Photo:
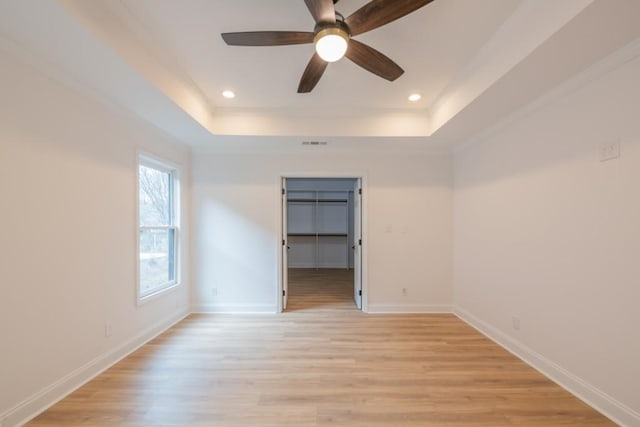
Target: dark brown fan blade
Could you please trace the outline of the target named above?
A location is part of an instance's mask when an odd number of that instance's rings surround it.
[[[393,61],[383,54],[369,46],[355,40],[351,39],[345,56],[358,65],[374,74],[390,81],[394,81],[404,73],[404,70]]]
[[[361,34],[387,24],[408,14],[432,2],[434,0],[372,0],[364,6],[345,19],[345,22],[350,30],[351,36]]]
[[[326,23],[335,24],[336,20],[335,17],[335,10],[333,0],[305,0],[307,7],[311,13],[316,23]]]
[[[318,82],[322,76],[328,64],[328,63],[321,59],[317,53],[314,54],[307,66],[300,81],[298,89],[298,93],[306,93],[311,92]]]
[[[244,32],[222,33],[221,36],[228,45],[241,46],[268,46],[291,45],[312,43],[314,38],[314,33],[310,32],[284,31],[255,31],[253,32]]]

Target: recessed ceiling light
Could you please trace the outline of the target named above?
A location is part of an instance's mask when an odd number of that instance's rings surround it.
[[[416,93],[412,94],[408,97],[408,100],[412,102],[416,102],[420,100],[423,97],[420,94]]]
[[[225,90],[222,92],[222,96],[229,99],[235,98],[235,96],[236,96],[234,92],[230,90]]]

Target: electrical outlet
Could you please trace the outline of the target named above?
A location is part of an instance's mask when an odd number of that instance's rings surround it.
[[[516,316],[513,316],[512,319],[512,325],[514,330],[520,330],[520,318]]]
[[[105,322],[104,327],[104,332],[105,338],[107,338],[111,336],[112,332],[112,326],[110,322]]]
[[[600,146],[599,154],[601,162],[612,160],[620,157],[621,145],[619,140],[617,140],[612,142],[606,143]]]
[[[218,292],[217,288],[211,288],[211,295],[215,297],[216,295],[217,297]]]
[[[403,296],[407,296],[408,294],[407,288],[402,288],[402,294]]]

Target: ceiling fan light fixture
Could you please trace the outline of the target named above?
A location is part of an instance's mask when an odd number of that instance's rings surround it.
[[[349,37],[346,31],[338,27],[329,27],[321,30],[314,36],[314,43],[316,51],[323,60],[327,62],[336,62],[344,56],[347,50]]]
[[[404,71],[398,64],[374,48],[351,37],[360,35],[391,23],[433,2],[435,0],[370,0],[346,18],[335,9],[336,0],[305,0],[304,2],[315,23],[312,31],[250,31],[221,33],[222,38],[228,46],[278,46],[308,44],[314,43],[315,51],[303,72],[297,89],[298,94],[309,93],[314,89],[330,63],[337,61],[345,56],[358,66],[373,74],[391,82],[403,75]]]

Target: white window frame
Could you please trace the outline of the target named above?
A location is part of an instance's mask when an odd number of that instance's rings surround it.
[[[138,306],[174,289],[181,284],[180,239],[180,169],[178,165],[148,154],[139,152],[137,156],[136,173],[136,298]],[[140,254],[140,237],[141,231],[152,229],[163,230],[172,229],[174,234],[173,251],[174,279],[168,282],[148,293],[142,294],[141,289],[140,264],[141,259]],[[140,165],[158,170],[164,173],[168,173],[170,177],[170,208],[171,224],[166,226],[142,226],[140,223]]]

